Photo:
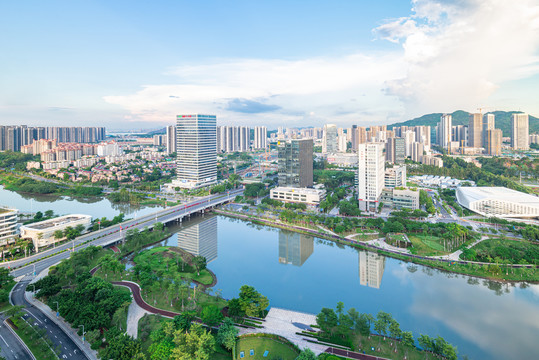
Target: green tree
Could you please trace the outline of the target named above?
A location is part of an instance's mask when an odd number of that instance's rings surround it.
[[[205,257],[198,255],[200,256],[195,256],[193,259],[193,264],[195,267],[197,271],[197,275],[200,275],[200,271],[205,269],[207,265],[207,261]]]
[[[317,358],[317,357],[314,352],[310,349],[309,348],[305,348],[296,359],[297,360],[316,360]]]
[[[201,318],[203,322],[210,326],[214,326],[218,324],[222,321],[223,317],[218,307],[210,304],[211,305],[207,305],[202,309]]]
[[[317,324],[321,330],[329,334],[333,334],[335,328],[338,324],[338,317],[334,310],[330,308],[322,308],[321,312],[317,315],[316,320]]]
[[[225,318],[218,330],[216,339],[218,343],[230,351],[231,351],[235,348],[236,340],[238,333],[238,329],[234,326],[234,322],[229,318]]]
[[[418,343],[423,350],[425,351],[426,357],[427,359],[428,355],[428,352],[433,350],[433,343],[434,345],[433,339],[426,335],[421,334],[417,340],[418,340]]]
[[[191,327],[190,331],[186,332],[179,331],[179,330],[174,333],[174,343],[176,346],[172,351],[171,359],[182,360],[209,360],[215,345],[215,338],[199,324],[195,323]]]

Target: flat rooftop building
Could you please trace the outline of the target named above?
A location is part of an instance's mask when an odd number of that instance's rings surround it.
[[[84,231],[86,231],[91,224],[92,217],[88,215],[76,214],[63,216],[26,225],[20,226],[20,234],[21,238],[27,238],[32,239],[36,253],[40,247],[46,246],[58,241],[63,240],[65,237],[58,239],[54,238],[54,233],[58,230],[64,231],[68,227],[76,228],[79,224],[84,226]]]
[[[539,217],[539,197],[531,195],[504,187],[459,187],[456,192],[457,201],[464,207],[481,215],[489,217],[518,218],[522,218]]]
[[[16,234],[17,230],[17,220],[18,210],[6,208],[0,208],[0,247],[9,243],[7,242],[12,242]]]

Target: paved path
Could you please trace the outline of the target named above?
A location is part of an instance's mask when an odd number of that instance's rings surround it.
[[[264,328],[258,329],[240,329],[240,334],[259,333],[264,333],[280,335],[295,344],[302,349],[309,348],[317,355],[326,351],[329,346],[310,342],[306,339],[313,340],[297,334],[295,333],[310,328],[311,324],[316,324],[316,316],[312,314],[298,312],[272,307],[270,310],[263,323]]]
[[[352,359],[365,360],[391,360],[386,358],[365,354],[350,351],[329,347],[325,352],[330,354],[334,354],[343,357]]]
[[[340,236],[328,229],[323,227],[323,226],[317,224],[316,226],[323,231],[328,233],[334,236]]]
[[[150,312],[146,310],[141,307],[134,301],[129,305],[127,317],[127,328],[126,333],[134,338],[138,338],[138,324],[140,319],[146,314],[150,314]]]
[[[130,289],[133,295],[133,297],[138,306],[149,313],[161,315],[165,317],[172,318],[181,314],[173,312],[156,308],[146,303],[143,299],[140,292],[140,286],[134,282],[126,281],[119,281],[115,282],[111,282],[115,285],[122,286],[126,287]]]
[[[379,238],[377,239],[365,241],[364,242],[375,246],[382,249],[388,250],[405,254],[409,254],[410,250],[406,248],[401,248],[393,246],[389,244],[385,241],[385,238]]]
[[[450,254],[436,257],[431,257],[433,258],[450,260],[454,260],[456,261],[461,260],[460,255],[462,254],[462,250],[458,250]],[[483,236],[478,240],[477,240],[473,243],[467,247],[469,249],[483,241],[492,238],[489,236]]]

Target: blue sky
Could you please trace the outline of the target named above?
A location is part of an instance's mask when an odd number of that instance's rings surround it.
[[[518,109],[538,115],[537,93],[539,89],[539,5],[537,0],[520,0],[517,5],[501,0],[333,1],[69,1],[4,1],[0,3],[0,65],[3,70],[0,79],[0,124],[83,125],[91,123],[111,128],[154,127],[173,122],[175,113],[216,113],[221,124],[307,126],[333,122],[341,126],[392,123],[431,112],[442,112],[460,109],[474,111],[479,107],[506,110]]]

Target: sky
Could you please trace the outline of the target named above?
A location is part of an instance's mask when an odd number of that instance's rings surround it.
[[[175,1],[64,1],[2,0],[0,6],[0,125],[21,124],[48,126],[105,126],[109,129],[154,128],[174,123],[176,114],[216,114],[219,125],[264,125],[270,128],[316,126],[334,122],[337,126],[390,124],[433,112],[520,110],[539,117],[539,0],[384,0],[345,0]]]

